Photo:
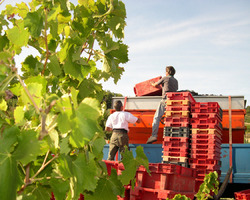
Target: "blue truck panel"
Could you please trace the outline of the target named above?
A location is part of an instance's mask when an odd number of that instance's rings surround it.
[[[233,159],[233,183],[250,183],[250,144],[234,144],[232,145]],[[135,151],[137,146],[141,146],[144,148],[144,152],[148,159],[150,163],[161,163],[162,159],[162,144],[130,144],[129,147],[131,151],[132,151],[134,156],[136,156],[136,152]],[[220,180],[222,183],[224,179],[227,172],[229,168],[229,145],[227,144],[222,144],[221,147],[222,147],[221,152],[221,164],[222,162],[221,169],[221,176]],[[104,154],[103,159],[106,160],[108,156],[109,146],[107,143],[104,147],[103,154]],[[120,160],[120,154],[117,159]]]

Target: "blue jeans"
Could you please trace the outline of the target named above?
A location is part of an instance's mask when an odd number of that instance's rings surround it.
[[[159,124],[162,117],[165,111],[166,101],[166,99],[162,99],[159,104],[154,116],[152,126],[152,135],[153,137],[157,137],[159,128]]]

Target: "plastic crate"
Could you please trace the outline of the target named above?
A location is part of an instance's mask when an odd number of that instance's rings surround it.
[[[190,114],[190,111],[165,111],[165,117],[182,117],[189,118]]]
[[[216,152],[217,153],[212,154],[214,153],[208,154],[198,154],[190,153],[190,158],[193,159],[211,159],[220,160],[221,158],[220,153]]]
[[[172,157],[188,157],[189,156],[189,152],[187,151],[181,151],[177,152],[176,150],[176,152],[170,151],[162,151],[163,156]]]
[[[192,103],[188,100],[166,100],[166,106],[190,106],[191,104]]]
[[[202,122],[204,123],[199,123],[199,120],[198,122],[192,121],[191,124],[191,128],[200,129],[216,129],[221,132],[222,130],[222,124],[220,123],[211,123],[213,122],[209,123],[206,123]]]
[[[164,137],[189,137],[190,135],[190,128],[188,127],[164,127],[163,134]]]
[[[183,162],[188,162],[188,157],[184,157],[174,156],[162,156],[162,160],[165,161],[172,162],[170,163],[174,162],[172,163]]]
[[[173,123],[190,123],[190,118],[188,117],[165,117],[164,120],[165,123],[170,123],[168,122]]]
[[[124,167],[123,163],[122,163],[119,161],[114,161],[106,160],[102,160],[105,162],[107,169],[108,175],[111,175],[111,170],[112,168],[116,170],[118,175],[122,175],[121,174],[124,169]]]
[[[220,130],[216,129],[198,129],[192,128],[191,131],[192,134],[211,134],[220,135],[221,137],[222,133]]]
[[[189,148],[189,142],[182,142],[174,141],[176,142],[172,141],[168,142],[169,141],[163,141],[162,146],[163,148],[168,147],[172,147],[185,148]]]
[[[189,164],[193,164],[204,165],[216,165],[221,166],[221,162],[220,159],[198,159],[190,158],[189,160]]]
[[[164,137],[163,140],[164,138],[164,142],[172,142],[185,143],[189,143],[189,138],[187,137]]]
[[[190,111],[190,106],[184,106],[186,105],[182,106],[166,106],[165,109],[167,111]]]
[[[210,119],[213,118],[211,119],[215,118],[220,120],[220,123],[222,121],[222,117],[217,113],[192,113],[191,116],[193,118],[206,119]]]
[[[215,171],[220,170],[220,167],[222,166],[210,164],[193,164],[189,163],[190,167],[190,168],[198,170],[217,170]]]
[[[168,92],[167,95],[167,99],[172,100],[188,100],[192,103],[195,103],[196,102],[191,93],[189,92]]]
[[[222,112],[223,114],[222,110],[219,105],[218,102],[195,102],[197,103],[192,103],[191,106],[191,112],[194,113],[218,113],[222,118]]]
[[[212,139],[216,140],[220,142],[222,141],[222,138],[220,134],[191,134],[191,139]]]
[[[182,147],[178,147],[164,146],[163,144],[163,151],[179,152],[188,152],[189,150],[189,145],[187,145]]]
[[[180,162],[166,161],[162,161],[162,163],[172,164],[177,165],[184,167],[185,167],[189,168],[189,166],[188,162]]]
[[[235,197],[236,200],[250,200],[250,189],[246,189],[248,190],[244,190],[237,192],[234,193]]]
[[[190,123],[188,122],[164,122],[165,126],[168,127],[190,127]]]
[[[183,192],[181,191],[189,192],[193,192],[194,190],[193,186],[196,175],[196,171],[192,169],[183,167],[176,165],[161,163],[149,163],[149,170],[151,171],[149,175],[145,168],[146,167],[141,166],[137,169],[136,176],[136,180],[135,187],[139,187],[151,189],[166,190],[170,190],[176,192]],[[189,183],[189,180],[191,185],[185,185]]]
[[[162,190],[152,189],[140,187],[135,187],[130,194],[130,200],[144,200],[148,199],[153,200],[166,200],[167,198],[172,199],[177,194],[181,194],[186,196],[190,198],[191,199],[195,198],[194,197],[195,192],[175,192],[171,190]]]
[[[205,144],[193,143],[191,140],[191,149],[198,149],[202,150],[200,149],[207,150],[214,150],[221,149],[221,145],[220,143],[210,144]]]
[[[191,156],[193,154],[204,154],[202,155],[206,154],[210,154],[214,155],[212,154],[216,155],[221,154],[221,149],[220,147],[216,147],[211,149],[212,148],[206,149],[208,148],[204,149],[196,149],[191,146],[190,152]]]
[[[134,92],[136,96],[161,96],[162,94],[162,87],[163,86],[159,85],[155,87],[151,85],[151,82],[155,82],[159,81],[162,77],[160,76],[155,78],[154,78],[138,83],[134,86]]]
[[[197,139],[197,138],[192,137],[190,141],[191,145],[192,143],[203,144],[208,144],[215,145],[213,144],[217,145],[221,145],[221,140],[220,140],[217,138],[213,139],[215,138],[210,138],[206,139],[208,138],[203,139],[202,137],[202,139],[200,138]]]

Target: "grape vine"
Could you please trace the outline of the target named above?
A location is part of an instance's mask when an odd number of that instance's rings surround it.
[[[87,199],[106,199],[111,200],[124,195],[124,185],[134,178],[136,168],[141,164],[147,166],[148,162],[141,148],[138,148],[136,159],[128,151],[123,163],[130,163],[130,167],[124,171],[124,175],[118,176],[114,172],[108,177],[105,165],[102,161],[103,153],[103,147],[105,143],[103,131],[98,122],[101,120],[101,107],[100,103],[104,94],[100,80],[113,79],[115,83],[119,80],[124,70],[120,65],[128,62],[128,46],[123,43],[126,12],[124,2],[117,0],[78,0],[78,4],[74,5],[67,0],[33,0],[27,4],[22,2],[13,6],[7,5],[0,15],[0,137],[0,199],[6,200],[23,199],[50,199],[52,191],[56,199],[78,199],[81,193]],[[15,61],[15,56],[23,54],[24,50],[29,52],[18,70]],[[101,63],[99,68],[97,63]]]

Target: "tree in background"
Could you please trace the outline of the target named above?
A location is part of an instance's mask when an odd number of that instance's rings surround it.
[[[99,81],[113,78],[115,83],[119,80],[124,69],[118,65],[128,62],[128,47],[123,42],[126,13],[124,4],[118,0],[79,0],[77,6],[66,0],[32,0],[28,5],[22,2],[13,7],[9,5],[2,12],[0,16],[0,116],[0,200],[29,199],[49,199],[53,190],[56,199],[78,199],[80,194],[83,193],[85,199],[116,199],[116,195],[124,195],[124,185],[128,184],[134,177],[137,166],[143,164],[147,166],[148,162],[142,148],[137,149],[137,157],[133,158],[132,152],[127,151],[122,162],[129,163],[129,169],[125,168],[121,176],[117,176],[115,169],[108,177],[103,158],[103,147],[105,143],[103,131],[99,123],[101,115],[101,102],[105,94]],[[14,58],[25,50],[33,53],[26,56],[19,73]],[[96,66],[99,62],[103,63],[101,67]]]

